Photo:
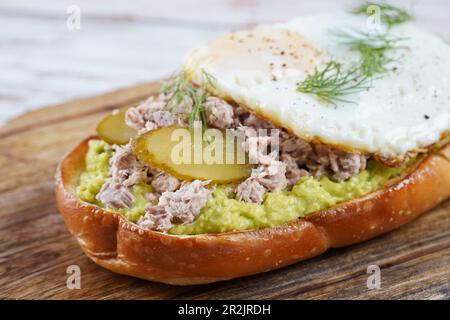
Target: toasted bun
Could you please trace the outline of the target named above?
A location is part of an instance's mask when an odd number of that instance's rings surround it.
[[[400,177],[392,181],[383,188],[362,198],[349,201],[275,228],[216,234],[206,234],[190,236],[175,236],[143,229],[115,213],[108,212],[94,205],[84,202],[77,198],[74,191],[85,164],[85,157],[90,137],[85,140],[64,158],[57,169],[56,180],[56,190],[58,206],[68,228],[77,239],[84,252],[97,264],[114,272],[175,285],[184,285],[209,283],[268,271],[319,255],[331,247],[340,247],[363,241],[394,229],[414,219],[450,196],[450,144],[433,154],[424,158]]]

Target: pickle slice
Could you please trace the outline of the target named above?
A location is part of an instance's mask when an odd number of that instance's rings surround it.
[[[252,167],[249,163],[248,158],[239,143],[235,142],[232,146],[224,140],[220,143],[215,145],[215,152],[213,151],[214,147],[214,139],[207,142],[202,140],[202,133],[200,128],[200,142],[196,136],[197,132],[184,128],[180,128],[175,126],[171,126],[146,132],[133,139],[132,143],[133,149],[139,160],[155,168],[166,172],[179,179],[189,181],[197,179],[202,180],[210,180],[214,183],[220,184],[236,182],[246,179],[250,175]],[[225,133],[216,129],[215,136],[225,138]],[[222,155],[213,159],[207,155],[215,155],[217,154]],[[198,158],[201,152],[201,159]],[[207,135],[209,130],[204,133]]]
[[[137,135],[137,131],[131,128],[126,125],[125,120],[126,109],[121,109],[110,114],[103,118],[97,126],[96,130],[99,136],[105,141],[110,144],[116,144],[121,145],[126,144],[133,138]]]

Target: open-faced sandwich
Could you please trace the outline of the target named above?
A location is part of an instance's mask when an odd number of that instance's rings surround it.
[[[87,255],[96,263],[115,272],[167,283],[180,285],[208,283],[267,271],[318,255],[332,247],[340,247],[363,241],[396,228],[414,219],[450,196],[450,48],[441,39],[414,26],[405,12],[391,8],[389,12],[381,12],[381,25],[371,25],[361,11],[301,17],[282,24],[266,25],[225,35],[189,52],[181,71],[163,84],[160,93],[134,107],[116,111],[102,120],[97,127],[98,135],[86,139],[63,159],[57,171],[56,187],[59,208],[69,229]]]

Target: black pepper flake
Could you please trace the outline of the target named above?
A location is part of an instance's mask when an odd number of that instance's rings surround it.
[[[284,62],[282,65],[282,67],[286,67],[287,66]]]
[[[424,114],[424,118],[427,120],[431,118],[427,115],[425,114]]]
[[[280,54],[283,55],[285,54],[285,51],[281,51]]]

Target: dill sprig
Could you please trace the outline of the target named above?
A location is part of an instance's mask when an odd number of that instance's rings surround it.
[[[193,86],[187,81],[188,77],[187,73],[184,71],[182,71],[170,77],[169,79],[164,85],[160,91],[161,94],[168,95],[167,104],[170,110],[173,112],[177,111],[181,106],[186,106],[190,101],[190,92],[189,88]]]
[[[361,74],[358,68],[352,68],[348,70],[343,70],[340,63],[333,61],[329,61],[323,69],[315,68],[314,73],[310,74],[297,88],[298,91],[309,94],[313,94],[327,103],[335,105],[339,102],[349,103],[351,101],[342,97],[363,91],[370,88],[369,82],[370,78]]]
[[[190,128],[193,128],[196,121],[201,122],[202,128],[203,130],[207,129],[207,117],[204,105],[207,97],[207,89],[214,86],[215,78],[202,69],[202,81],[200,87],[196,87],[188,81],[189,75],[186,71],[182,71],[171,77],[161,90],[160,93],[168,95],[167,105],[172,112],[177,112],[181,107],[192,106],[190,112],[186,114]]]
[[[357,51],[360,55],[360,59],[356,67],[348,69],[342,69],[341,65],[332,59],[322,70],[315,69],[314,73],[308,76],[305,81],[298,85],[297,90],[304,93],[314,94],[323,101],[336,105],[337,102],[351,102],[343,96],[360,92],[370,88],[372,78],[377,74],[387,71],[387,65],[395,60],[387,55],[388,51],[393,50],[398,48],[398,42],[406,39],[397,37],[387,33],[367,33],[356,30],[350,30],[351,32],[340,31],[335,34],[343,44],[347,45],[350,50]],[[353,10],[354,14],[367,14],[370,5],[379,6],[382,22],[390,27],[408,20],[412,18],[407,11],[387,4],[368,3],[369,2]]]
[[[401,24],[412,19],[412,15],[405,9],[393,6],[386,3],[367,2],[350,11],[355,14],[360,14],[364,15],[373,14],[370,10],[370,6],[377,6],[380,11],[380,18],[381,22],[385,24],[390,28],[395,25]]]
[[[386,56],[387,52],[398,48],[397,43],[405,38],[396,37],[386,33],[366,33],[356,30],[352,30],[350,31],[344,31],[336,32],[335,35],[342,43],[346,45],[352,50],[359,52],[360,56],[360,69],[362,74],[366,76],[371,77],[378,73],[386,71],[386,66],[395,59],[393,59]]]

